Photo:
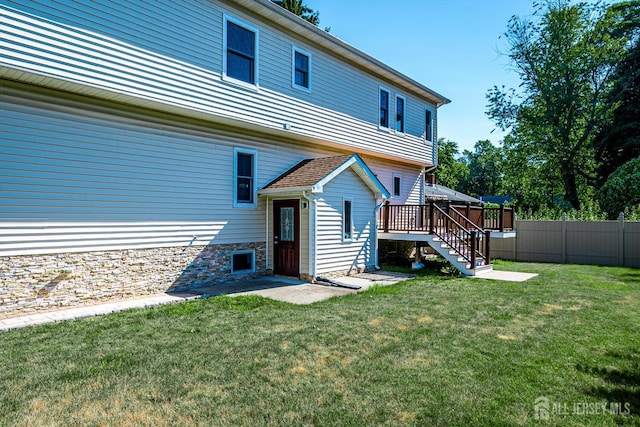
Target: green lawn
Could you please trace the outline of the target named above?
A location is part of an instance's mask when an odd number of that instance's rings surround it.
[[[422,425],[426,426],[565,425],[640,425],[640,270],[608,267],[501,262],[498,269],[540,273],[537,278],[521,283],[466,279],[447,275],[426,274],[410,281],[303,307],[255,297],[218,297],[0,333],[0,425],[323,425]],[[534,417],[534,403],[539,396],[548,398],[550,419],[542,422]],[[608,409],[617,404],[624,415],[613,415]],[[608,405],[605,412],[595,403]]]

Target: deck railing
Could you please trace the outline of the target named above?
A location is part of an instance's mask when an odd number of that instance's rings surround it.
[[[450,205],[480,228],[484,230],[499,231],[501,232],[513,230],[514,220],[514,212],[513,208],[508,208],[503,205],[496,207],[472,206],[468,204],[466,205]]]
[[[437,236],[443,242],[474,267],[488,264],[490,259],[490,231],[484,231],[451,206],[441,207],[432,202],[427,205],[395,205],[385,204],[380,211],[379,223],[381,231],[386,233],[393,232],[402,232],[407,233],[420,232]]]

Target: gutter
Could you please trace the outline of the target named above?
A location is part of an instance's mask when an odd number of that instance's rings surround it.
[[[266,212],[265,235],[265,271],[268,270],[269,262],[269,248],[270,244],[269,239],[269,224],[270,218],[269,213],[270,209],[269,202],[269,198],[267,195],[266,200]]]

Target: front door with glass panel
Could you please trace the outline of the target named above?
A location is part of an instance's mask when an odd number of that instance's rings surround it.
[[[299,200],[275,200],[273,203],[274,216],[273,214],[274,222],[273,228],[274,232],[274,273],[282,275],[298,277],[299,273]]]

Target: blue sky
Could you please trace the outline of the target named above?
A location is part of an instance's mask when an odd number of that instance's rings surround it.
[[[450,104],[439,108],[439,136],[459,143],[460,150],[471,149],[477,140],[488,139],[496,146],[505,134],[498,131],[486,115],[486,91],[494,85],[516,87],[519,82],[515,73],[508,70],[508,59],[498,51],[506,52],[504,40],[499,38],[505,31],[511,15],[528,16],[532,9],[532,0],[494,0],[487,2],[473,0],[396,0],[391,2],[379,0],[306,0],[305,4],[320,12],[320,28],[331,27],[332,34],[452,100]]]

